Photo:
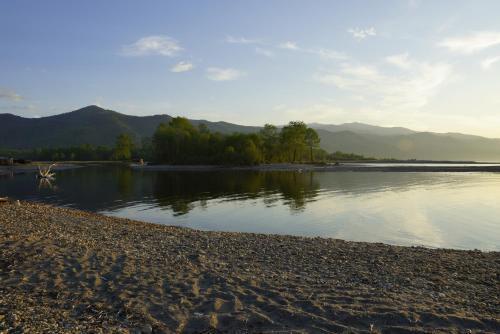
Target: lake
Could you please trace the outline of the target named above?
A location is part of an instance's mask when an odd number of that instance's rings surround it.
[[[329,237],[358,241],[381,242],[399,245],[417,245],[463,249],[500,250],[500,173],[451,173],[345,172],[262,172],[254,171],[166,172],[143,171],[117,166],[92,166],[56,172],[57,179],[50,184],[38,181],[33,174],[20,174],[0,177],[0,195],[25,200],[31,200],[92,211],[108,215],[128,218],[161,224],[182,226],[205,230],[269,233]]]

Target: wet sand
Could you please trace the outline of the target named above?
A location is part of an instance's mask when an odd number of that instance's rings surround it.
[[[466,333],[498,333],[500,326],[500,253],[390,246],[385,244],[353,242],[331,239],[238,233],[206,232],[108,217],[81,211],[25,202],[0,204],[0,333],[220,333]]]

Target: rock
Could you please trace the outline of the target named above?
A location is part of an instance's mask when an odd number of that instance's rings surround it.
[[[143,334],[151,334],[153,330],[151,325],[150,324],[146,324],[141,327],[140,332]]]

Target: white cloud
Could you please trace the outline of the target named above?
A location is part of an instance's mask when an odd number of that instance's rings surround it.
[[[170,71],[175,73],[186,72],[191,70],[195,67],[194,66],[191,62],[190,62],[183,61],[179,62],[170,69]]]
[[[271,58],[275,56],[275,55],[273,51],[257,47],[255,50],[256,54],[262,55]]]
[[[385,60],[390,64],[402,69],[409,69],[411,66],[411,61],[410,61],[408,53],[403,53],[405,54],[399,54],[386,57]]]
[[[356,28],[352,28],[348,29],[348,31],[355,39],[360,40],[364,39],[367,37],[376,35],[376,31],[374,27],[369,27],[371,28],[364,29]]]
[[[320,48],[322,49],[308,49],[304,50],[305,52],[317,55],[324,59],[344,60],[348,58],[345,54],[334,50],[326,49]]]
[[[14,101],[14,102],[23,100],[23,97],[20,95],[11,90],[4,88],[0,88],[0,100],[3,100]]]
[[[290,41],[286,41],[278,45],[279,48],[291,50],[299,50],[299,49],[298,45],[294,42]]]
[[[246,75],[246,73],[236,69],[230,68],[223,68],[211,67],[206,70],[207,74],[207,78],[214,81],[229,81],[238,79]]]
[[[168,36],[156,35],[158,36],[150,36],[144,37],[140,39],[134,43],[122,47],[122,55],[129,56],[135,56],[158,55],[172,57],[179,53],[183,49],[176,40]]]
[[[250,39],[243,37],[235,37],[228,35],[225,40],[227,43],[236,44],[260,44],[261,42],[260,40],[256,39]]]
[[[316,75],[315,79],[321,83],[334,85],[340,89],[348,91],[358,95],[361,94],[365,97],[368,97],[367,101],[382,107],[394,109],[417,109],[426,105],[431,97],[433,97],[452,77],[452,69],[451,65],[444,63],[434,63],[418,62],[401,56],[392,59],[393,63],[397,63],[405,71],[396,75],[391,75],[381,72],[378,67],[367,65],[361,65],[343,64],[339,71],[326,73],[324,72]]]
[[[303,48],[299,47],[297,43],[289,41],[277,45],[277,47],[283,49],[300,52],[311,54],[318,56],[324,59],[344,60],[348,58],[344,53],[329,49],[323,48]]]
[[[274,46],[275,48],[282,49],[304,53],[315,55],[320,57],[324,59],[335,60],[344,60],[348,58],[344,53],[329,49],[323,48],[303,48],[299,46],[296,42],[290,41],[286,41],[281,43]],[[261,47],[255,47],[255,53],[268,57],[274,57],[276,53],[268,48],[262,47],[263,43],[259,40],[242,38],[237,38],[229,36],[225,39],[230,43],[247,44],[260,44]]]
[[[438,46],[446,48],[453,52],[461,53],[466,54],[472,54],[497,45],[500,45],[500,32],[490,31],[481,31],[470,34],[466,36],[448,38],[438,43]]]
[[[495,56],[497,57],[492,57],[484,59],[481,63],[481,65],[482,69],[487,70],[491,68],[491,66],[500,61],[500,56]]]

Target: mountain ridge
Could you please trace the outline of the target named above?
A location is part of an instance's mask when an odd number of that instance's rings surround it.
[[[349,152],[382,158],[444,160],[500,161],[500,139],[457,133],[418,132],[404,127],[382,127],[356,122],[336,125],[330,124],[311,123],[310,126],[316,129],[321,138],[321,147],[329,152],[338,151]],[[0,148],[25,149],[48,147],[60,147],[85,144],[113,146],[117,135],[127,132],[139,140],[143,137],[151,137],[159,123],[171,121],[172,116],[164,114],[145,116],[128,115],[91,105],[70,112],[38,118],[28,118],[8,113],[0,114]],[[248,133],[259,131],[262,127],[241,125],[221,121],[215,122],[204,120],[190,120],[194,125],[205,124],[210,130],[225,133],[239,132]]]

